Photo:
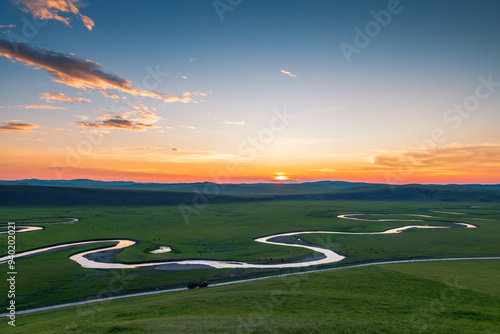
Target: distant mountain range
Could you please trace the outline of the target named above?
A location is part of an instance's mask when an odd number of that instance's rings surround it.
[[[185,183],[140,183],[129,181],[99,181],[87,179],[61,180],[52,180],[24,179],[13,181],[0,181],[0,185],[27,185],[36,186],[69,187],[100,188],[138,190],[165,191],[190,192],[203,191],[204,188],[213,185],[217,185],[221,194],[234,195],[270,195],[293,194],[318,194],[347,189],[388,186],[387,184],[337,181],[325,181],[294,183],[262,183],[220,184],[209,182]],[[494,185],[471,184],[463,185],[452,184],[448,185],[418,185],[424,187],[428,186],[437,187],[462,187],[479,189],[500,190],[500,184]]]
[[[112,189],[140,190],[190,192],[202,191],[206,187],[217,185],[221,194],[234,195],[268,195],[291,194],[325,193],[344,189],[365,187],[382,186],[382,184],[359,183],[355,183],[339,181],[327,181],[296,183],[284,183],[222,184],[218,185],[210,182],[184,183],[139,183],[128,181],[99,181],[86,179],[64,180],[50,180],[27,179],[15,181],[0,181],[0,185],[21,185],[40,186],[63,187],[105,188]]]
[[[15,181],[0,181],[0,206],[40,205],[167,205],[190,204],[204,196],[210,198],[210,203],[227,203],[257,201],[301,200],[402,200],[425,201],[475,201],[496,202],[500,201],[500,185],[483,185],[479,184],[459,185],[420,185],[416,184],[395,186],[385,184],[355,183],[340,181],[327,181],[296,183],[218,184],[208,182],[194,183],[140,183],[121,181],[99,181],[83,179],[71,180],[48,180],[28,179]]]

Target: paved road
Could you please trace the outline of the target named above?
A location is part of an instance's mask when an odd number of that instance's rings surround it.
[[[301,272],[291,273],[248,279],[214,284],[210,285],[211,287],[228,285],[260,280],[279,277],[283,277],[293,275],[299,275],[325,271],[338,270],[359,267],[378,265],[402,263],[422,262],[445,261],[474,260],[500,260],[500,257],[469,257],[465,258],[449,258],[427,259],[404,260],[388,261],[353,265],[333,268],[318,269]],[[44,307],[26,310],[16,312],[16,316],[19,315],[64,308],[68,307],[84,305],[94,303],[99,303],[113,300],[158,294],[186,290],[188,288],[178,288],[174,289],[158,290],[153,291],[117,296],[105,298],[95,299],[77,302],[63,304]],[[8,313],[0,314],[1,318],[8,316]]]

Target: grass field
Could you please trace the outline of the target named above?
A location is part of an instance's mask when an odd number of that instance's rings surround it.
[[[187,224],[176,206],[148,207],[72,207],[50,208],[0,208],[1,222],[16,221],[18,226],[27,225],[44,226],[45,230],[17,234],[17,252],[58,244],[87,240],[124,238],[138,241],[137,245],[114,255],[114,260],[122,262],[143,262],[179,259],[205,259],[234,260],[255,263],[270,263],[295,261],[309,257],[311,252],[304,249],[261,244],[252,240],[257,237],[278,233],[308,230],[352,231],[382,231],[389,228],[418,223],[405,221],[371,222],[336,218],[338,214],[363,213],[378,214],[377,218],[395,218],[387,214],[427,214],[439,216],[439,220],[430,220],[419,224],[447,225],[452,221],[468,222],[478,225],[477,229],[461,228],[411,231],[395,235],[365,235],[361,236],[312,234],[300,236],[303,240],[329,248],[345,255],[346,259],[334,266],[374,261],[419,258],[484,256],[498,256],[500,252],[500,205],[479,203],[342,201],[287,201],[233,204],[211,204],[204,209]],[[83,268],[67,258],[72,254],[88,249],[100,248],[100,244],[16,260],[17,278],[16,304],[20,309],[141,291],[185,286],[189,280],[207,280],[212,282],[275,274],[284,271],[267,269],[216,269],[181,271],[158,271],[150,269],[116,270],[96,270]],[[466,216],[422,211],[429,208],[470,213]],[[151,254],[148,252],[163,245],[172,247],[173,253]],[[72,224],[42,224],[61,221],[66,217],[80,218],[79,222]],[[6,281],[0,281],[0,290],[6,291]],[[8,299],[3,296],[1,307],[7,306]],[[0,235],[3,245],[7,235]],[[2,256],[7,249],[1,248]],[[470,206],[482,206],[475,209]]]
[[[405,333],[411,332],[436,333],[497,333],[500,326],[500,291],[498,287],[500,261],[454,261],[444,262],[395,264],[345,269],[276,278],[205,289],[184,291],[70,308],[18,317],[16,327],[8,331],[12,333],[185,333]]]

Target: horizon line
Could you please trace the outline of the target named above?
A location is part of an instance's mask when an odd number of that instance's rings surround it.
[[[423,183],[413,182],[396,184],[379,182],[354,181],[338,180],[330,180],[326,179],[310,181],[299,181],[293,180],[279,181],[267,180],[252,182],[216,182],[204,180],[205,181],[177,182],[146,182],[127,180],[104,180],[83,178],[69,179],[48,179],[30,178],[28,179],[4,180],[0,178],[0,182],[15,182],[35,180],[38,181],[64,182],[77,181],[89,181],[106,183],[109,182],[125,182],[139,184],[165,184],[163,185],[172,184],[191,184],[204,183],[233,185],[244,184],[246,185],[259,184],[289,185],[311,183],[328,182],[362,183],[365,184],[372,184],[392,186],[419,185],[440,185],[444,186],[449,185],[449,186],[456,185],[481,185],[485,186],[490,185],[500,185],[500,183]]]

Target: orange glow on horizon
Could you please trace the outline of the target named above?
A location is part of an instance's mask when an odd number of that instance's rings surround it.
[[[244,183],[285,182],[292,179],[298,182],[330,181],[338,181],[395,184],[409,184],[413,183],[428,184],[471,184],[475,183],[488,184],[500,184],[500,173],[497,164],[481,164],[471,166],[468,162],[449,164],[445,167],[417,166],[410,170],[399,170],[397,165],[391,166],[378,166],[372,163],[343,162],[303,161],[269,159],[242,163],[229,159],[215,159],[199,162],[193,158],[177,161],[164,161],[164,156],[156,157],[149,153],[130,157],[128,151],[118,151],[116,155],[95,154],[78,156],[69,155],[60,149],[49,149],[43,150],[36,148],[19,147],[4,149],[4,157],[10,164],[0,165],[0,179],[6,180],[37,179],[53,180],[90,179],[104,181],[123,181],[169,183],[209,182],[220,183]],[[287,166],[286,172],[277,172],[283,165]],[[179,156],[176,152],[169,155],[175,158]],[[318,168],[322,166],[333,166],[326,168]]]

